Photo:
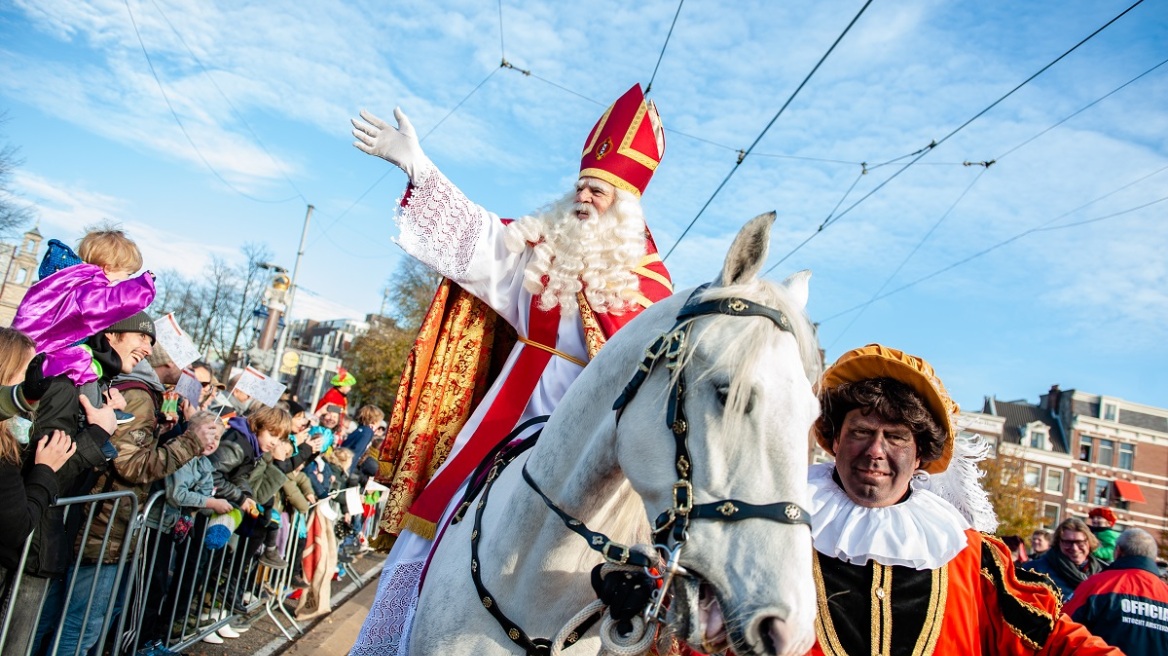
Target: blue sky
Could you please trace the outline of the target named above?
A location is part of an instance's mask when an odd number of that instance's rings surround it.
[[[947,136],[1132,4],[1110,0],[873,2],[679,243],[678,239],[731,169],[860,8],[862,0],[806,2],[686,1],[651,88],[667,129],[668,151],[643,201],[656,238],[679,289],[711,279],[738,227],[759,212],[778,211],[770,262],[775,277],[812,269],[810,311],[830,360],[851,347],[877,340],[929,358],[963,407],[979,409],[984,395],[1033,400],[1053,384],[1168,407],[1168,257],[1168,140],[1168,64],[1151,70],[1168,58],[1168,0],[1148,0],[889,180],[920,149]],[[564,193],[574,181],[584,138],[604,106],[635,82],[648,84],[679,3],[669,1],[568,3],[483,0],[288,3],[155,0],[14,0],[0,5],[0,109],[9,112],[4,137],[26,160],[13,181],[23,199],[37,206],[44,235],[74,242],[85,226],[103,218],[120,222],[142,246],[149,267],[197,275],[213,254],[235,259],[242,242],[265,242],[291,268],[308,202],[316,207],[300,273],[297,315],[326,319],[376,312],[386,280],[401,258],[391,214],[405,174],[352,148],[348,119],[364,107],[388,119],[399,104],[424,136],[426,153],[474,200],[504,216],[522,215]],[[887,182],[793,253],[815,228]],[[1002,247],[915,284],[910,284],[1012,238]],[[531,75],[498,67],[503,58]]]

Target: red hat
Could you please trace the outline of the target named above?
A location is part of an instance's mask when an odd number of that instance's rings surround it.
[[[589,134],[582,153],[580,177],[595,177],[639,196],[643,193],[662,158],[665,148],[664,134],[656,108],[651,101],[647,102],[639,84],[635,84],[605,111]]]
[[[1110,508],[1104,507],[1097,507],[1088,512],[1088,517],[1100,517],[1106,520],[1109,524],[1114,525],[1117,520],[1115,513]]]

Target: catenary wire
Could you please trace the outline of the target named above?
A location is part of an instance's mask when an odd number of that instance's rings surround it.
[[[683,5],[685,0],[679,0],[678,6],[669,29],[660,54],[655,66],[649,82],[644,91],[647,97],[651,91],[653,83],[664,55]]]
[[[190,135],[171,102],[159,77],[149,53],[144,43],[128,0],[124,1],[132,26],[153,78],[172,116],[186,139],[206,168],[221,182],[227,187],[243,197],[256,202],[268,204],[277,204],[287,202],[300,197],[299,193],[287,198],[275,200],[258,198],[240,189],[227,180],[209,161]]]
[[[287,174],[280,163],[266,146],[263,141],[246,120],[240,111],[236,108],[227,95],[217,83],[209,70],[191,48],[176,27],[155,0],[151,0],[152,5],[167,24],[191,57],[227,104],[236,118],[247,130],[259,146],[276,166],[276,169],[303,202],[307,205],[309,201],[303,193]]]
[[[863,315],[866,309],[889,285],[924,244],[962,201],[977,183],[989,168],[984,166],[979,173],[965,188],[956,199],[942,214],[892,272],[872,295],[867,304],[859,310],[826,348],[829,351]]]
[[[342,212],[326,226],[322,227],[321,232],[310,242],[308,246],[315,244],[321,235],[326,233],[351,211],[396,168],[390,167],[380,176]],[[501,68],[495,68],[480,82],[445,115],[419,139],[419,143],[424,142],[428,137],[491,79]]]
[[[1021,232],[937,270],[869,300],[819,320],[820,325],[830,321],[901,292],[976,259],[1031,234],[1081,226],[1121,216],[1166,201],[1168,197],[1163,197],[1153,201],[1113,213],[1081,221],[1055,226],[1051,224],[1093,204],[1167,170],[1167,165],[1118,188],[1038,225]]]
[[[664,263],[688,233],[698,219],[742,164],[784,111],[818,70],[871,4],[872,0],[867,0],[864,4],[807,75],[776,113],[753,142],[746,150],[741,152],[735,164],[692,220],[662,258]]]
[[[793,255],[807,243],[826,228],[835,223],[877,192],[930,152],[985,114],[1030,82],[1083,45],[1138,6],[1145,0],[1137,1],[1030,76],[940,139],[934,141],[917,151],[915,157],[877,185],[867,193],[814,232],[806,239],[781,258],[768,272]]]

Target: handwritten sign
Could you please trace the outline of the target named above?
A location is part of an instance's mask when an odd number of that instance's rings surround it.
[[[249,395],[268,407],[274,407],[285,390],[286,386],[248,365],[240,376],[235,388]]]
[[[166,351],[176,366],[181,370],[202,357],[190,338],[181,329],[173,314],[173,312],[155,321],[156,340]]]
[[[200,399],[202,391],[202,384],[196,377],[192,371],[184,369],[181,373],[178,381],[175,386],[175,391],[192,405],[197,408],[200,404]]]
[[[345,490],[345,500],[346,514],[353,515],[361,515],[363,511],[362,504],[362,498],[358,488],[352,487]]]

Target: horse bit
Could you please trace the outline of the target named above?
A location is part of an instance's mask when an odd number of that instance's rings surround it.
[[[659,515],[654,522],[653,535],[655,546],[665,564],[663,573],[656,570],[659,562],[647,554],[611,540],[604,534],[590,530],[584,524],[561,509],[543,492],[524,466],[521,473],[527,483],[570,530],[584,538],[591,549],[601,554],[608,563],[642,568],[645,572],[637,579],[633,579],[616,594],[628,594],[633,587],[639,590],[638,599],[648,598],[641,616],[647,626],[650,622],[663,623],[662,610],[674,577],[689,574],[679,563],[691,520],[734,522],[752,518],[764,519],[790,525],[810,525],[808,512],[796,504],[786,501],[757,505],[731,498],[695,505],[691,477],[692,463],[688,445],[689,424],[685,412],[686,382],[681,360],[695,318],[706,315],[759,316],[770,320],[780,329],[795,335],[790,320],[780,311],[740,298],[727,298],[701,302],[694,301],[705,286],[696,289],[677,315],[674,327],[657,338],[646,350],[644,359],[613,405],[618,421],[623,410],[635,395],[656,364],[662,360],[675,377],[667,405],[666,424],[675,440],[675,469],[679,479],[672,485],[672,507]],[[459,521],[473,498],[481,488],[484,497],[478,502],[472,536],[472,577],[484,606],[496,619],[513,642],[530,654],[547,654],[552,643],[546,639],[532,639],[503,613],[481,580],[478,540],[481,533],[481,519],[491,484],[503,467],[536,442],[536,437],[524,441],[519,447],[496,454],[490,471],[482,485],[470,487],[453,521]],[[571,646],[600,617],[596,614],[565,639],[564,647]],[[593,586],[602,597],[598,566],[593,575]],[[530,420],[511,434],[516,435],[531,425]],[[616,617],[614,603],[608,603],[615,619],[629,619]]]

